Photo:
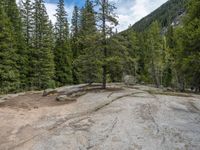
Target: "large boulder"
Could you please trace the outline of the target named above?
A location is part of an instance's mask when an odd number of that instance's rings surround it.
[[[6,99],[0,97],[0,103],[3,103],[7,100]]]
[[[123,78],[124,83],[127,85],[135,85],[136,83],[137,82],[135,77],[130,75],[125,75]]]
[[[56,94],[58,91],[54,89],[46,89],[45,91],[44,89],[43,96],[44,96],[53,95],[51,94]]]
[[[66,95],[61,95],[57,97],[56,100],[60,102],[72,102],[77,100],[74,98],[69,97]]]

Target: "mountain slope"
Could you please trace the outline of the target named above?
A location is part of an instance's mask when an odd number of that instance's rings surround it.
[[[163,27],[165,27],[172,23],[178,16],[182,15],[185,11],[186,2],[188,2],[188,0],[170,0],[168,1],[160,7],[147,16],[142,19],[133,25],[130,29],[132,29],[138,32],[139,32],[143,31],[149,27],[151,23],[157,20],[161,25]]]

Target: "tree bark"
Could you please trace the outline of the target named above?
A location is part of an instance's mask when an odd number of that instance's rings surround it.
[[[154,66],[154,61],[152,59],[152,68],[153,74],[154,82],[157,88],[161,87],[160,86],[158,76],[156,72],[155,65]]]
[[[102,7],[102,19],[103,27],[102,25],[103,35],[103,42],[102,42],[104,47],[103,51],[104,57],[105,60],[107,56],[107,50],[106,43],[107,45],[106,40],[106,0],[103,0]],[[107,68],[106,64],[103,64],[102,69],[103,67],[103,73],[102,84],[103,82],[102,87],[104,89],[106,89],[106,85],[107,79],[106,75],[107,73]]]

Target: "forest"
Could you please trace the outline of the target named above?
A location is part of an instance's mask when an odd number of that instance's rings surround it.
[[[138,84],[153,84],[157,87],[170,87],[180,91],[184,91],[190,89],[196,92],[200,91],[200,0],[189,0],[174,4],[173,7],[183,6],[185,14],[181,18],[181,24],[175,27],[171,21],[176,17],[173,17],[166,21],[156,17],[141,30],[137,30],[131,27],[127,30],[121,33],[117,33],[114,28],[118,23],[115,12],[116,6],[107,0],[86,0],[85,5],[82,9],[75,5],[72,20],[68,20],[68,13],[64,5],[64,0],[59,0],[56,11],[56,22],[54,25],[49,18],[45,6],[44,0],[23,0],[18,4],[13,0],[0,0],[0,94],[32,90],[39,90],[67,85],[86,83],[103,83],[103,88],[106,88],[106,82],[122,82],[124,76],[129,75],[134,76]],[[162,31],[165,24],[166,30]]]

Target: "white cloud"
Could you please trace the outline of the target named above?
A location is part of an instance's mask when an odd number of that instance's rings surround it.
[[[45,2],[46,9],[50,19],[54,25],[55,21],[56,23],[56,17],[55,17],[57,5],[56,4],[46,3]]]

